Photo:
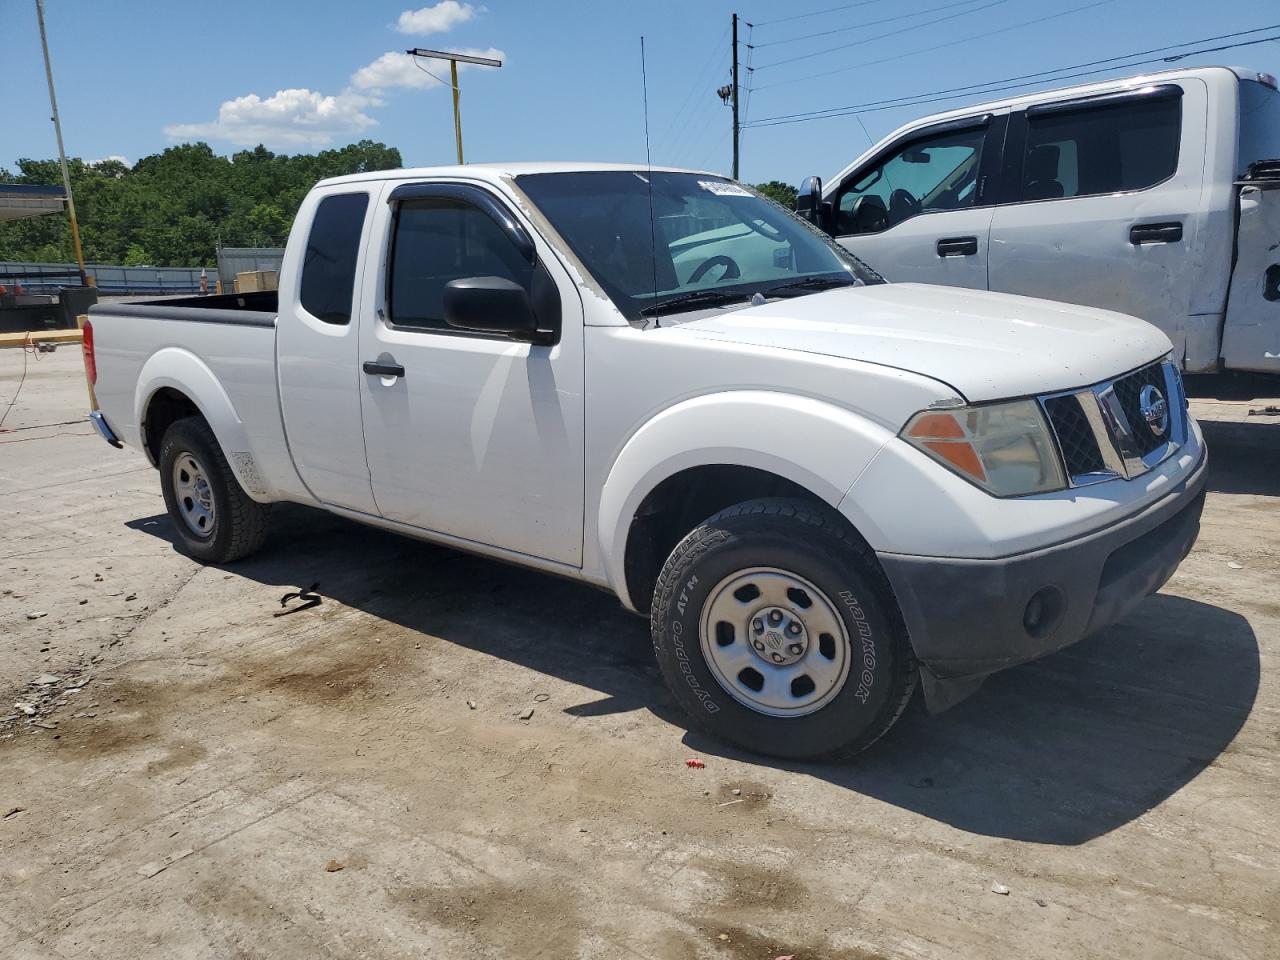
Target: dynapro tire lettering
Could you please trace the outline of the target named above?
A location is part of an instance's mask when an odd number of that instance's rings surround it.
[[[678,662],[681,674],[704,708],[709,713],[716,713],[720,708],[711,698],[710,693],[700,683],[692,668],[683,640],[683,624],[679,619],[672,619],[669,624],[669,629],[672,640],[672,647]],[[692,575],[682,590],[677,606],[682,615],[687,607],[689,593],[698,582],[698,578]]]
[[[839,596],[855,621],[860,639],[861,659],[861,670],[855,696],[861,703],[866,703],[875,679],[876,656],[875,645],[870,625],[867,621],[865,613],[852,593],[848,591],[841,591]]]

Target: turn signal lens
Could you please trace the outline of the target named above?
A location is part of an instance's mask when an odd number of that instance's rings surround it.
[[[1031,399],[1005,403],[963,408],[948,412],[923,411],[913,417],[902,431],[902,438],[948,468],[997,496],[1006,497],[1047,492],[1064,488],[1066,480],[1058,453],[1038,404]]]

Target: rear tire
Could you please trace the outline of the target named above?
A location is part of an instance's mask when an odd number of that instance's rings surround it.
[[[194,416],[175,421],[164,434],[158,459],[163,496],[180,545],[185,552],[202,563],[221,564],[243,558],[259,549],[265,538],[270,507],[251,500],[240,486],[207,422],[202,417]]]
[[[659,577],[652,606],[651,627],[657,662],[669,688],[699,729],[754,752],[795,760],[850,756],[870,746],[890,728],[904,710],[917,684],[918,670],[891,589],[871,551],[834,516],[802,500],[762,499],[735,505],[706,520],[684,538],[669,557]]]

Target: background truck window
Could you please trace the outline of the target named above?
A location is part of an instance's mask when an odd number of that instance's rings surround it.
[[[1239,153],[1237,175],[1243,175],[1250,164],[1262,160],[1280,160],[1280,91],[1256,81],[1240,81],[1240,122]]]
[[[875,232],[891,227],[919,214],[974,206],[985,128],[976,128],[915,141],[897,150],[887,159],[859,175],[858,179],[847,184],[838,201],[836,233],[840,235]]]
[[[327,195],[318,205],[312,224],[305,255],[301,280],[300,301],[303,308],[313,316],[325,322],[336,324],[348,324],[351,316],[356,265],[368,197],[366,193]]]
[[[442,198],[407,201],[401,204],[396,219],[391,259],[389,310],[391,322],[397,326],[463,333],[447,325],[443,316],[443,288],[452,280],[488,276],[500,277],[530,288],[533,267],[490,216],[465,202]]]
[[[1142,190],[1169,178],[1176,172],[1180,132],[1181,99],[1164,97],[1028,117],[1028,137],[1023,162],[1021,200],[1031,201]]]

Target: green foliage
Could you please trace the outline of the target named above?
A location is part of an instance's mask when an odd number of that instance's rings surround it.
[[[767,196],[789,210],[794,210],[798,192],[796,188],[781,181],[773,180],[768,182],[754,185],[754,189]]]
[[[131,168],[115,160],[92,165],[71,158],[69,166],[86,261],[114,264],[164,266],[214,266],[217,242],[227,246],[282,246],[301,200],[318,179],[403,166],[399,150],[366,139],[356,144],[311,155],[276,155],[261,146],[229,156],[216,155],[206,143],[186,144],[143,158]],[[47,216],[0,223],[0,260],[74,261],[68,218]],[[62,184],[58,161],[21,159],[16,174],[0,168],[0,182],[32,184]]]

